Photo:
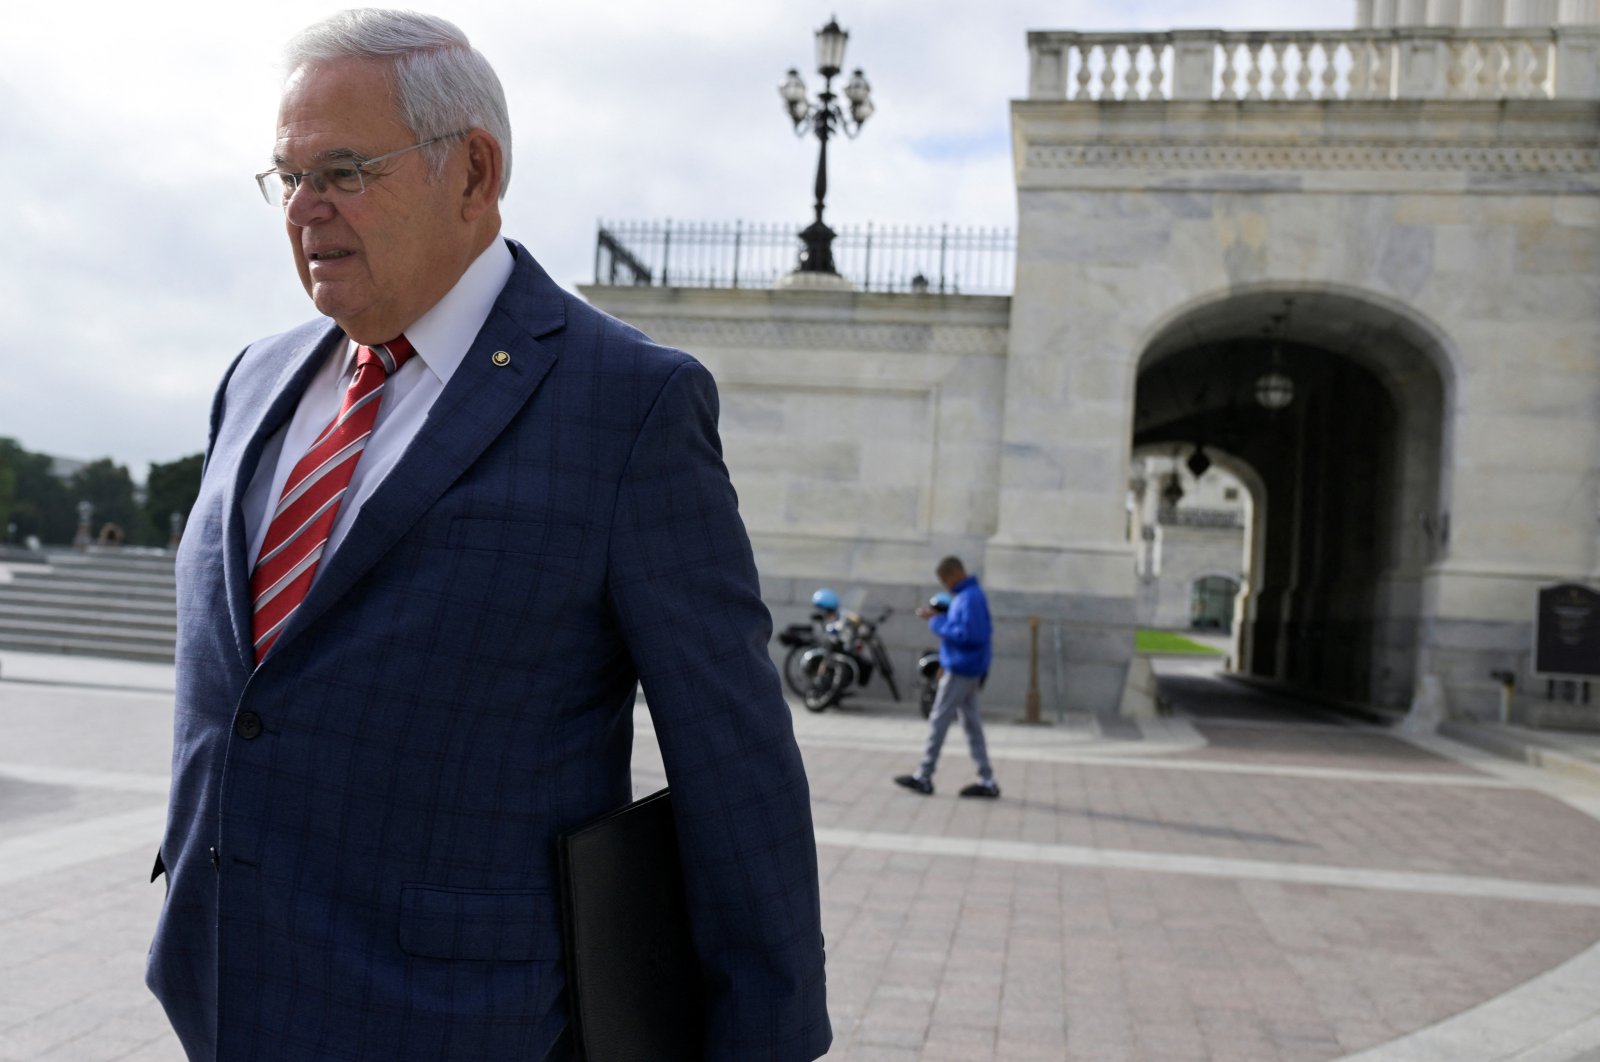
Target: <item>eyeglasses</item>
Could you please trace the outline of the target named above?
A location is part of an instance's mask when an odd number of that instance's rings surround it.
[[[367,179],[382,176],[369,168],[388,160],[442,141],[465,135],[466,129],[430,139],[374,158],[363,160],[344,160],[303,172],[289,172],[273,169],[254,175],[264,199],[269,205],[285,208],[302,183],[308,180],[316,194],[323,197],[354,197],[365,192]]]

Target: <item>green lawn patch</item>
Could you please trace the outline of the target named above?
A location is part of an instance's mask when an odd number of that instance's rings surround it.
[[[1223,655],[1222,651],[1169,631],[1142,629],[1136,632],[1135,650],[1140,653],[1156,654]]]

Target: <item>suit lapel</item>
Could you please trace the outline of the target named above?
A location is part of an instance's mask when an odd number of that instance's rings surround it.
[[[352,587],[388,551],[501,434],[534,393],[556,361],[557,343],[539,341],[561,329],[565,322],[565,295],[520,245],[508,240],[517,261],[512,276],[473,344],[399,460],[361,508],[349,530],[274,646],[274,655]]]
[[[308,384],[335,345],[344,340],[344,333],[330,321],[325,330],[301,346],[291,349],[283,361],[283,368],[264,402],[260,403],[258,416],[244,434],[244,449],[235,466],[235,477],[224,500],[224,536],[223,566],[230,614],[242,660],[248,668],[254,666],[253,610],[249,584],[253,561],[247,554],[249,549],[242,503],[254,476],[266,441],[291,418]]]

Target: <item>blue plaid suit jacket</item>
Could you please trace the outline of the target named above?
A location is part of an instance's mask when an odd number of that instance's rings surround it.
[[[401,461],[368,501],[267,659],[253,667],[246,548],[240,504],[265,440],[290,416],[310,377],[343,333],[325,319],[250,346],[237,358],[216,395],[203,485],[178,556],[178,677],[170,816],[159,854],[169,882],[146,973],[191,1059],[245,1062],[540,1059],[566,1051],[564,977],[553,859],[556,834],[631,799],[629,768],[636,680],[647,694],[672,789],[696,944],[710,991],[708,1058],[812,1060],[828,1047],[817,871],[806,780],[767,645],[771,626],[719,446],[715,387],[703,367],[564,293],[514,241],[515,272],[467,356]]]

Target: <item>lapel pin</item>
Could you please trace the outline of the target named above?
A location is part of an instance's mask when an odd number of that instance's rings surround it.
[[[493,353],[491,357],[492,363],[498,367],[504,367],[510,364],[511,358],[510,354],[502,349]]]

